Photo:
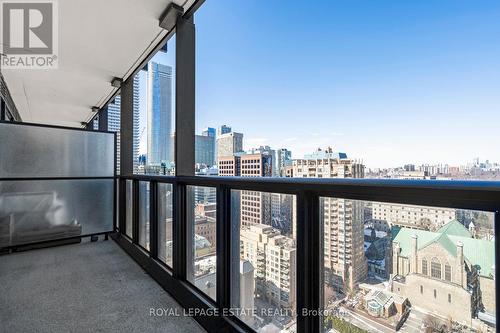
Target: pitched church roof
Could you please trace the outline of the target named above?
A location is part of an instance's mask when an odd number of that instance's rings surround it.
[[[468,262],[479,270],[481,276],[490,277],[494,274],[495,254],[495,242],[486,240],[472,238],[469,232],[458,221],[453,220],[441,228],[436,232],[397,227],[392,227],[392,241],[399,243],[401,250],[400,255],[404,257],[409,257],[411,252],[411,239],[413,235],[417,235],[418,239],[418,248],[419,250],[433,243],[438,243],[452,255],[457,256],[457,243],[462,241],[463,245],[464,256]],[[467,231],[467,235],[462,231]]]
[[[446,224],[437,231],[438,233],[445,234],[449,236],[453,235],[454,236],[469,237],[473,237],[472,236],[468,229],[465,228],[465,226],[456,220],[453,220]]]

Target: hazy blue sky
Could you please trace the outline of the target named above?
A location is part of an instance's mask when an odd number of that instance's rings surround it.
[[[335,0],[313,1],[278,0],[207,0],[195,17],[197,32],[197,132],[207,126],[231,125],[234,130],[244,133],[245,148],[266,144],[276,148],[290,148],[296,158],[319,147],[331,146],[353,157],[363,159],[368,166],[396,166],[406,163],[465,163],[475,157],[500,161],[500,1],[466,0]]]

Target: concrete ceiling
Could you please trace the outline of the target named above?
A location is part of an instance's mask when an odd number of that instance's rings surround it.
[[[187,10],[196,0],[73,0],[69,1],[58,1],[59,33],[59,69],[43,70],[21,70],[3,69],[2,73],[15,103],[24,122],[31,122],[76,127],[81,127],[81,122],[87,121],[92,117],[91,106],[102,106],[115,91],[110,82],[115,77],[121,78],[128,77],[130,73],[150,52],[168,32],[159,27],[159,18],[170,2],[174,2]]]

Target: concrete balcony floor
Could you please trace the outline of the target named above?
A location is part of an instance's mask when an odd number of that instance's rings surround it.
[[[0,332],[159,332],[206,332],[190,317],[150,317],[150,308],[176,308],[182,313],[181,307],[112,240],[92,242],[29,251],[0,256]]]

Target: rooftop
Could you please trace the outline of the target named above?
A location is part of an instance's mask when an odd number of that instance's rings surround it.
[[[463,230],[456,224],[460,224],[458,221],[454,220],[445,225],[436,232],[397,227],[393,227],[392,232],[393,242],[398,242],[401,249],[401,255],[407,257],[410,255],[411,239],[416,234],[418,241],[418,248],[421,249],[433,243],[438,243],[452,255],[456,257],[456,245],[462,241],[464,254],[465,258],[473,265],[477,265],[480,270],[480,276],[490,277],[494,274],[495,256],[495,243],[492,241],[472,238],[466,229],[462,226]],[[467,231],[467,236],[460,236],[465,234],[464,230]]]

